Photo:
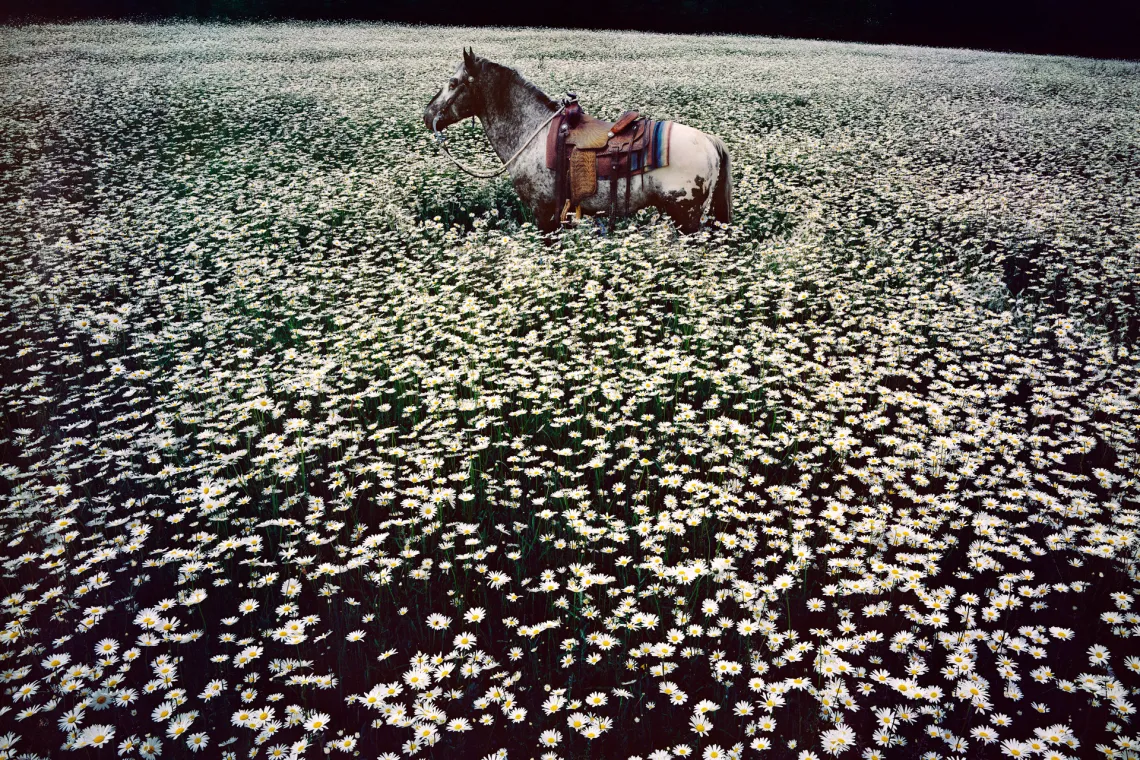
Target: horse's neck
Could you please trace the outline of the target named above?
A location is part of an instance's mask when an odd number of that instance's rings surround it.
[[[518,151],[552,113],[554,108],[542,101],[538,95],[512,77],[509,72],[503,72],[500,81],[495,83],[496,87],[484,99],[485,104],[480,117],[489,140],[500,159],[505,162]]]

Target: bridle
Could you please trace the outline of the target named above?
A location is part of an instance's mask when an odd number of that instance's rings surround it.
[[[512,156],[503,163],[503,167],[498,171],[490,173],[477,172],[468,168],[450,154],[445,143],[446,138],[443,131],[438,130],[437,125],[445,110],[451,107],[458,92],[472,82],[473,78],[469,75],[460,81],[460,86],[456,88],[448,102],[440,106],[433,120],[432,127],[437,143],[447,157],[460,169],[470,175],[479,178],[492,178],[500,175],[507,171],[510,165],[530,144],[540,132],[572,103],[576,102],[576,93],[569,92],[560,99],[560,107],[541,124]]]

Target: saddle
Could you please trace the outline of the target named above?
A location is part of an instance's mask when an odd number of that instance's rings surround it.
[[[668,165],[668,145],[672,122],[655,121],[641,115],[636,111],[626,111],[613,123],[594,118],[586,114],[577,102],[573,100],[553,122],[547,138],[546,167],[555,171],[555,212],[562,223],[570,207],[577,207],[579,217],[581,201],[597,193],[597,179],[609,180],[609,227],[611,231],[618,216],[617,189],[621,179],[625,179],[624,208],[627,216],[630,206],[630,189],[632,177]]]

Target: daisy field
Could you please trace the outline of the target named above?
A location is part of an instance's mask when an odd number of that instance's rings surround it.
[[[91,24],[0,29],[0,750],[0,758],[586,758],[657,760],[676,758],[1140,758],[1135,702],[1140,683],[1138,588],[1140,325],[1140,63],[745,37],[356,24]],[[588,112],[610,120],[629,107],[721,136],[733,154],[734,222],[682,237],[652,209],[606,233],[587,221],[544,241],[507,179],[473,180],[445,161],[422,122],[422,109],[458,64],[464,46],[518,71],[553,97],[572,89]],[[498,165],[478,122],[449,128],[451,151],[485,170]]]

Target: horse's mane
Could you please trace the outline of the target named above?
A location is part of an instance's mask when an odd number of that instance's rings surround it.
[[[499,74],[510,78],[514,82],[536,96],[537,99],[546,107],[554,109],[558,104],[538,87],[528,80],[515,69],[486,59],[480,58],[479,60],[482,66],[489,66],[496,70]]]

